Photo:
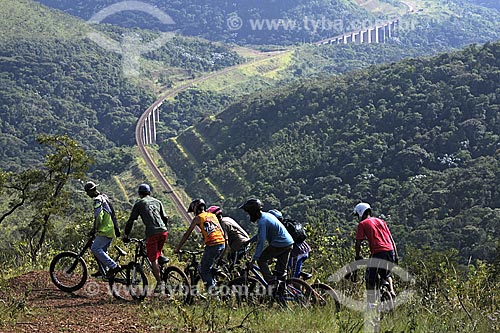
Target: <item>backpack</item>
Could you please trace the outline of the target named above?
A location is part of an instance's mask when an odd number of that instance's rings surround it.
[[[301,222],[291,219],[283,219],[283,224],[292,237],[295,243],[297,244],[302,242],[306,240],[307,236],[306,232]]]

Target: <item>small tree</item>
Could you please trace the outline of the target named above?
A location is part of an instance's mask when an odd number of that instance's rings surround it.
[[[48,147],[49,151],[43,164],[38,168],[28,169],[20,173],[0,172],[1,194],[7,195],[11,198],[6,212],[0,215],[0,224],[8,217],[23,206],[33,211],[27,230],[29,245],[30,259],[35,263],[46,238],[47,232],[52,228],[51,217],[69,206],[68,192],[64,189],[69,180],[82,178],[89,167],[91,160],[77,142],[66,135],[61,136],[41,135],[36,139],[39,143]]]

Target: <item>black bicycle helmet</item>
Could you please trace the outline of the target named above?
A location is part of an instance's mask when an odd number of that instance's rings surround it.
[[[151,193],[151,189],[149,185],[144,183],[145,184],[140,184],[138,188],[138,193],[150,194]]]
[[[263,206],[262,202],[258,199],[253,198],[249,199],[242,205],[238,208],[245,210],[247,212],[254,211],[258,211],[262,210]]]
[[[95,183],[91,181],[88,181],[84,186],[84,188],[85,192],[89,192],[95,190],[98,185],[98,184]]]
[[[196,199],[191,202],[187,211],[188,213],[191,212],[196,212],[197,208],[201,205],[204,205],[202,206],[206,207],[206,204],[204,200],[200,198],[199,198],[197,199]]]

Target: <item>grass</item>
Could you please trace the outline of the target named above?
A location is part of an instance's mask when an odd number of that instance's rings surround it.
[[[288,332],[296,333],[317,332],[340,332],[340,327],[344,326],[343,317],[335,314],[330,307],[308,309],[304,308],[290,309],[283,309],[276,306],[271,308],[266,305],[252,307],[248,306],[236,307],[216,299],[210,299],[198,302],[194,305],[188,306],[178,303],[177,304],[167,303],[157,298],[148,299],[141,305],[142,315],[145,321],[153,324],[154,329],[160,330],[168,327],[169,331],[206,332]],[[361,317],[355,319],[359,326]],[[349,313],[345,318],[354,319]]]
[[[141,304],[141,315],[143,320],[159,330],[167,328],[173,332],[267,332],[271,333],[286,332],[294,333],[339,332],[363,332],[371,323],[365,322],[364,314],[344,308],[336,313],[332,307],[324,307],[285,309],[276,306],[270,307],[266,305],[236,307],[216,299],[211,299],[199,301],[194,305],[188,306],[178,303],[169,303],[159,298],[149,298]],[[464,310],[448,308],[448,304],[435,304],[428,306],[423,304],[422,299],[414,299],[409,303],[398,307],[391,313],[384,313],[380,321],[380,332],[413,332],[417,333],[436,332],[496,332],[500,327],[495,318],[484,316],[479,309],[471,309],[470,317]]]
[[[0,40],[10,38],[41,39],[45,38],[58,39],[80,39],[85,38],[85,34],[91,29],[84,22],[65,14],[51,10],[30,0],[2,0],[0,4]]]
[[[246,93],[268,87],[283,78],[287,76],[286,70],[292,61],[292,52],[277,53],[279,54],[267,55],[263,58],[258,58],[236,67],[222,75],[206,81],[201,82],[196,85],[199,89],[220,92],[235,96],[239,96]]]

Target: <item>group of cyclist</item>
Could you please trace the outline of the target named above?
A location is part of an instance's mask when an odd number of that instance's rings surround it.
[[[239,224],[231,218],[222,214],[222,209],[218,206],[208,206],[203,199],[194,199],[187,210],[195,215],[190,225],[173,251],[179,253],[195,228],[199,228],[203,237],[205,247],[199,267],[200,274],[207,290],[215,286],[216,282],[212,273],[212,267],[228,252],[227,259],[233,263],[237,262],[249,243],[257,243],[252,259],[257,262],[265,280],[269,282],[286,279],[287,266],[292,265],[292,274],[297,278],[300,274],[303,261],[308,257],[310,247],[305,241],[295,244],[294,240],[283,224],[283,215],[277,210],[263,211],[263,204],[259,199],[251,198],[239,207],[247,213],[251,221],[257,224],[257,234],[251,238]],[[151,187],[147,184],[141,184],[138,188],[139,199],[134,205],[125,227],[123,241],[127,241],[135,220],[140,216],[145,226],[146,250],[153,267],[153,273],[157,281],[155,293],[161,292],[163,287],[157,259],[162,255],[162,249],[168,237],[167,225],[168,219],[161,201],[151,196]],[[83,187],[89,197],[93,198],[94,224],[92,231],[96,236],[91,249],[98,260],[108,268],[108,277],[112,277],[120,268],[108,255],[107,251],[114,237],[121,237],[113,208],[107,196],[98,192],[96,183],[88,182]],[[356,234],[355,253],[356,260],[361,259],[361,242],[368,239],[372,258],[382,259],[378,262],[399,262],[395,243],[385,221],[372,216],[371,206],[366,203],[360,203],[354,208],[353,215],[357,216],[359,221]],[[389,282],[391,295],[395,296],[392,280],[388,266],[367,267],[366,287],[369,291],[375,289],[375,279],[379,276]],[[269,264],[273,259],[277,259],[274,272],[270,271]]]

